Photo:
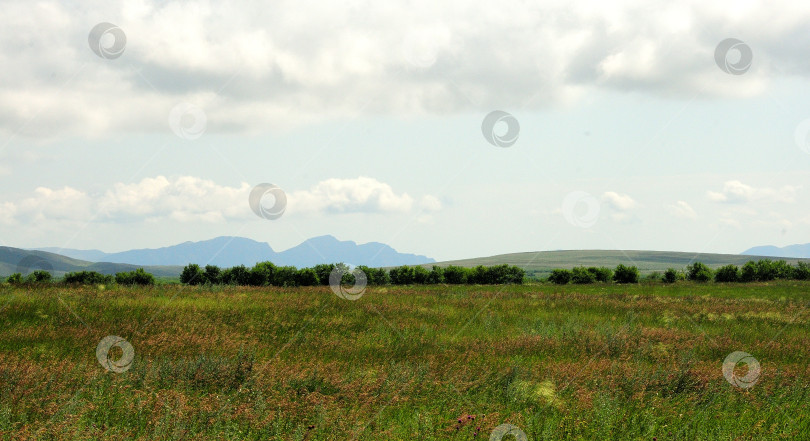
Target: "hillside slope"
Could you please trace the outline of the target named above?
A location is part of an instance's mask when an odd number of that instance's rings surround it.
[[[105,262],[91,262],[75,259],[61,255],[43,251],[32,251],[9,247],[0,247],[0,277],[6,277],[16,272],[20,272],[26,274],[39,269],[47,270],[58,278],[68,272],[83,271],[95,271],[105,274],[114,274],[118,272],[132,271],[141,267],[158,277],[178,277],[182,269],[178,266],[143,266]]]
[[[489,265],[506,264],[515,265],[525,269],[528,275],[547,276],[553,268],[571,268],[575,266],[606,266],[612,268],[619,264],[632,265],[638,266],[642,274],[665,270],[669,268],[681,269],[695,261],[700,261],[713,268],[729,264],[741,265],[750,260],[757,260],[769,257],[742,255],[656,251],[622,250],[567,250],[563,251],[550,251],[515,253],[479,258],[440,262],[436,264],[440,266],[455,265],[469,267],[480,265]],[[787,262],[794,264],[799,260],[810,261],[806,259],[785,258]]]

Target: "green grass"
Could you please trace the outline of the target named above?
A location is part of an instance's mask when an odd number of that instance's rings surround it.
[[[151,288],[45,287],[29,291],[3,286],[0,290],[0,433],[3,439],[263,439],[458,440],[487,439],[493,428],[505,422],[521,427],[530,440],[553,439],[677,440],[806,439],[810,436],[808,379],[810,282],[783,281],[765,284],[573,285],[372,287],[356,302],[340,299],[327,288],[196,288],[168,285]],[[733,351],[747,351],[759,360],[763,372],[754,387],[743,391],[724,380],[721,363]],[[96,345],[107,335],[123,336],[135,349],[132,368],[122,373],[107,372],[96,359]]]

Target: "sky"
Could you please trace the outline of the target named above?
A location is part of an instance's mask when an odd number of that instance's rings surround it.
[[[527,1],[358,1],[93,1],[6,1],[0,19],[0,179],[0,246],[119,250],[165,246],[221,236],[245,236],[283,251],[311,237],[329,234],[345,241],[386,243],[401,251],[446,260],[515,252],[566,249],[609,249],[739,253],[753,246],[810,243],[810,5],[799,2]],[[260,198],[258,205],[248,197],[258,185]]]

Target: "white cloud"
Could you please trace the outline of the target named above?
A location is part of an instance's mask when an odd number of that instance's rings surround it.
[[[745,184],[737,180],[725,181],[723,188],[720,192],[711,191],[707,191],[707,196],[710,201],[729,203],[746,203],[757,200],[764,199],[771,199],[786,203],[791,203],[795,202],[795,195],[800,187],[787,185],[779,189],[775,189],[767,187],[757,188]]]
[[[422,209],[429,212],[434,211],[438,211],[442,209],[442,204],[440,200],[436,197],[431,195],[426,195],[422,198],[421,205]]]
[[[390,185],[368,177],[360,177],[353,179],[330,179],[320,182],[308,190],[288,192],[288,209],[292,212],[322,212],[345,213],[405,213],[411,211],[415,200],[406,193],[396,194]]]
[[[149,0],[122,3],[91,1],[79,7],[54,0],[38,2],[6,1],[0,21],[0,62],[8,68],[0,72],[0,129],[44,138],[64,134],[97,135],[117,131],[167,131],[167,112],[180,101],[199,105],[208,114],[208,131],[254,131],[361,113],[407,115],[480,111],[528,105],[536,109],[570,102],[597,88],[642,90],[657,95],[749,96],[764,92],[770,81],[780,75],[808,75],[803,55],[810,50],[810,40],[798,38],[810,19],[810,8],[785,0],[740,7],[737,1],[683,3],[634,1],[596,2],[589,1],[507,2],[496,12],[483,0],[466,1],[387,3],[359,0],[345,2],[281,1],[268,8],[259,3],[194,0],[178,3]],[[732,80],[714,64],[714,48],[722,37],[749,35],[755,61],[750,71]],[[108,20],[122,27],[128,42],[121,58],[103,60],[91,52],[86,40],[91,24]],[[762,22],[769,22],[770,33],[760,33]]]
[[[190,176],[171,178],[159,176],[134,183],[117,183],[101,194],[93,195],[67,186],[59,189],[37,188],[32,195],[17,202],[9,201],[0,204],[0,221],[5,223],[52,220],[115,222],[129,222],[169,220],[180,222],[204,222],[215,223],[231,220],[250,219],[254,216],[249,207],[248,198],[252,186],[244,182],[236,186],[219,185],[213,181]],[[360,177],[355,179],[330,179],[319,182],[310,189],[288,192],[288,204],[285,216],[301,213],[408,213],[414,210],[414,199],[406,193],[397,193],[387,184],[368,177]],[[426,195],[421,198],[425,211],[438,211],[442,207],[436,196]]]
[[[615,210],[622,212],[628,211],[632,209],[637,205],[633,198],[626,194],[620,194],[612,191],[608,191],[603,194],[603,199]]]
[[[669,214],[675,217],[687,219],[697,219],[697,214],[693,208],[685,201],[680,200],[673,204],[665,205],[665,208]]]

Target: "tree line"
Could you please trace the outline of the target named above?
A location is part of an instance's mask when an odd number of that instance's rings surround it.
[[[66,273],[60,281],[55,280],[50,272],[43,270],[36,270],[24,277],[21,273],[14,273],[7,278],[6,282],[12,285],[37,285],[57,283],[60,282],[67,285],[107,285],[115,283],[121,285],[135,285],[146,286],[155,284],[155,277],[150,273],[146,272],[142,267],[130,272],[119,272],[114,275],[107,275],[94,271],[88,271],[72,272]]]
[[[654,272],[646,277],[647,280],[669,283],[685,280],[697,282],[708,282],[713,281],[723,283],[769,281],[779,279],[810,280],[810,265],[804,262],[798,262],[795,267],[782,260],[775,261],[764,259],[756,261],[748,261],[742,267],[732,264],[726,265],[714,270],[701,262],[695,262],[686,266],[682,271],[670,268],[661,274]],[[571,270],[565,269],[554,269],[546,280],[555,284],[586,284],[599,282],[638,283],[640,279],[640,272],[636,266],[627,266],[620,264],[613,270],[606,267],[575,267]]]
[[[313,267],[299,268],[292,266],[277,266],[271,262],[261,262],[249,268],[243,265],[222,269],[214,265],[201,266],[196,264],[190,264],[183,268],[180,278],[181,284],[196,285],[286,286],[308,286],[329,285],[332,273],[337,269],[341,276],[340,284],[356,284],[355,274],[346,264],[320,264]],[[429,270],[421,266],[402,266],[389,269],[381,268],[373,268],[362,265],[356,267],[354,271],[362,271],[368,285],[453,284],[523,284],[525,277],[525,271],[518,267],[504,264],[486,267],[481,265],[473,268],[455,266],[441,267],[435,265]]]

